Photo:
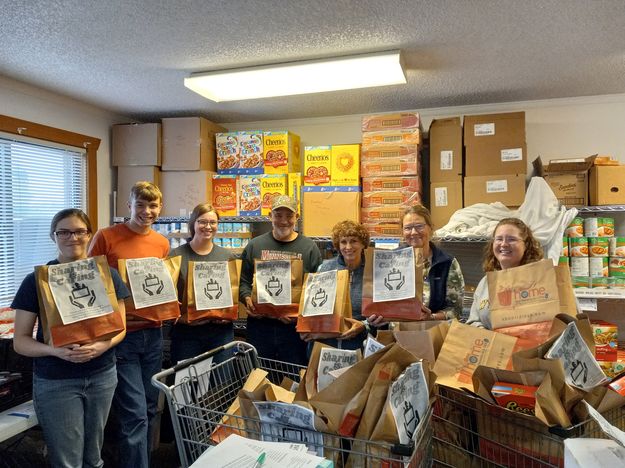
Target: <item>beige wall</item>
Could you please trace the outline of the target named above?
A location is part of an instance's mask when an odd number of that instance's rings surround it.
[[[13,117],[78,133],[101,139],[101,143],[98,152],[98,226],[108,226],[111,222],[111,215],[112,172],[110,153],[110,126],[114,123],[127,121],[127,119],[90,105],[0,76],[0,113]]]

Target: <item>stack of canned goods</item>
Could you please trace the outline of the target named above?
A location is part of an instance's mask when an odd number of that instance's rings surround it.
[[[587,218],[575,217],[566,231],[566,236],[563,240],[563,250],[560,263],[569,263],[574,287],[599,288],[625,288],[625,237],[615,237],[614,218],[596,217]]]
[[[224,222],[220,224],[220,230],[223,234],[223,237],[217,238],[214,240],[215,244],[227,248],[239,249],[245,247],[250,239],[243,237],[244,238],[234,235],[229,238],[228,233],[238,234],[245,233],[250,233],[250,223],[234,223]]]

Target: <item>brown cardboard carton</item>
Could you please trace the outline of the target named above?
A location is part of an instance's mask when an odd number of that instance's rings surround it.
[[[161,172],[159,167],[153,166],[119,166],[117,173],[116,216],[128,216],[128,202],[131,188],[137,181],[146,181],[151,182],[160,187],[160,178]]]
[[[334,191],[332,192],[304,192],[302,200],[303,224],[303,234],[307,236],[329,236],[333,226],[340,221],[349,220],[360,222],[360,210],[361,192],[342,192]]]
[[[179,118],[162,118],[163,132],[163,152],[162,171],[201,170],[216,171],[215,133],[227,131],[225,128],[201,117],[183,117]]]
[[[463,187],[462,180],[457,181],[441,182],[433,182],[430,186],[430,210],[432,219],[435,229],[441,228],[448,223],[449,219],[455,212],[463,207]]]
[[[567,206],[583,206],[588,204],[588,171],[593,165],[596,155],[585,158],[555,159],[550,161],[545,165],[539,156],[532,163],[535,171],[537,175],[542,176],[549,185],[560,203]]]
[[[430,153],[430,182],[444,182],[448,181],[461,182],[463,171],[462,163],[463,163],[463,138],[461,121],[459,117],[433,120],[429,129]]]
[[[133,166],[137,165],[154,166],[161,166],[161,124],[157,123],[148,123],[146,124],[127,124],[113,125],[112,130],[112,166]]]
[[[589,179],[589,196],[591,205],[620,205],[625,204],[625,166],[594,166],[590,168]]]
[[[464,117],[465,176],[472,176],[506,174],[525,174],[527,170],[527,162],[525,136],[525,112],[520,112],[510,113],[470,116]]]
[[[464,206],[470,206],[477,203],[489,203],[500,202],[508,207],[515,206],[519,206],[523,203],[525,196],[525,176],[522,174],[512,174],[510,175],[499,175],[483,176],[465,177],[464,182]]]
[[[172,216],[170,217],[188,216],[196,205],[200,203],[210,202],[212,195],[212,176],[216,173],[208,171],[165,171],[161,173],[161,190],[163,194],[163,208],[160,216]]]

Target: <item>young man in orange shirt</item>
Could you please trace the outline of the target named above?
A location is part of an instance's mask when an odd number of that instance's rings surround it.
[[[158,390],[151,383],[151,377],[161,370],[163,341],[160,322],[150,322],[128,315],[126,337],[116,348],[116,358],[118,381],[113,404],[121,427],[119,434],[119,467],[148,468],[154,420],[157,412]],[[152,230],[152,226],[160,214],[162,206],[162,194],[158,187],[148,182],[138,182],[132,187],[128,204],[130,211],[130,218],[128,222],[101,229],[95,235],[89,249],[89,256],[105,255],[110,266],[118,268],[117,260],[149,257],[166,258],[169,251],[169,242],[164,236]]]

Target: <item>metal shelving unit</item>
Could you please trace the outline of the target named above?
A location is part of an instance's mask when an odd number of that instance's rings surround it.
[[[625,212],[625,205],[604,205],[602,206],[591,206],[581,207],[577,208],[580,213],[586,213],[609,212]]]

